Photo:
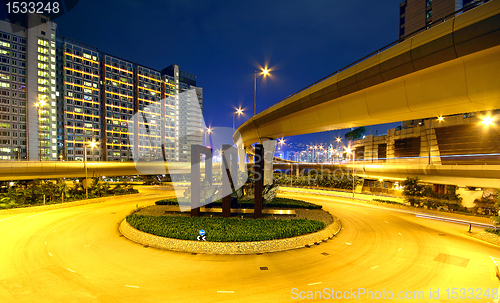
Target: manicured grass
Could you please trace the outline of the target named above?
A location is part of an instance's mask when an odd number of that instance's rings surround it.
[[[162,216],[146,216],[133,214],[126,217],[126,221],[135,228],[144,232],[164,237],[187,240],[195,240],[199,234],[199,230],[206,230],[207,241],[218,242],[239,242],[258,241],[287,238],[314,232],[326,227],[325,223],[316,220],[298,219],[285,220],[281,219],[248,219],[226,218],[186,217]]]
[[[264,202],[264,208],[287,208],[316,209],[322,209],[322,206],[310,203],[304,201],[286,198],[277,197],[270,202]],[[178,201],[177,198],[172,198],[160,200],[155,202],[156,205],[178,205]],[[253,209],[254,207],[254,200],[241,200],[237,202],[239,207],[240,203],[242,208]],[[222,201],[218,200],[209,204],[214,207],[222,207]],[[189,206],[189,202],[185,202],[181,201],[181,203],[185,203]]]

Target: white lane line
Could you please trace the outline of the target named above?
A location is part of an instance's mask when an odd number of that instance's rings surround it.
[[[45,214],[57,211],[59,211],[62,209],[55,209],[57,210],[53,210],[39,213],[28,216],[25,218],[29,218]]]
[[[19,214],[21,215],[18,215],[6,218],[0,220],[0,222],[10,219],[21,216],[24,214]]]
[[[234,293],[234,291],[217,291],[217,293],[225,293],[229,294],[230,293]]]
[[[347,245],[352,245],[352,243],[348,242],[344,243]]]
[[[125,287],[134,288],[139,288],[139,286],[127,285],[125,285]]]
[[[312,283],[308,284],[309,286],[321,284],[323,282],[315,282],[317,283]]]
[[[57,229],[52,232],[55,233]]]
[[[370,269],[374,269],[378,267],[378,265],[373,267]]]
[[[388,224],[390,222],[385,221],[384,222]]]
[[[401,236],[402,236],[400,232],[399,234]]]
[[[47,245],[47,242],[45,242],[45,245]]]
[[[52,257],[53,255],[51,253],[47,253]]]
[[[69,271],[75,273],[75,271],[68,268],[66,269]]]
[[[400,247],[398,250],[398,253],[401,249]]]

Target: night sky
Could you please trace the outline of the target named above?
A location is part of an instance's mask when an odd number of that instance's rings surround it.
[[[371,1],[363,0],[340,1],[336,0],[282,1],[264,0],[240,1],[211,0],[205,1],[183,0],[172,1],[158,0],[149,1],[137,0],[81,0],[73,10],[55,20],[58,24],[58,34],[98,47],[102,51],[159,70],[171,64],[178,64],[180,69],[197,76],[197,82],[204,90],[204,116],[207,125],[231,127],[234,107],[243,107],[247,118],[253,114],[253,71],[265,65],[272,69],[272,78],[257,78],[257,112],[368,54],[396,40],[398,36],[400,0]],[[348,130],[286,138],[288,142],[297,141],[305,143],[326,142]],[[370,131],[384,133],[388,126],[373,126]],[[246,120],[241,116],[237,121],[237,126]],[[399,125],[393,124],[389,128]]]

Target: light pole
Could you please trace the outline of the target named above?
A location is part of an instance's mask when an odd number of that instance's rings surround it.
[[[235,131],[235,115],[237,114],[238,116],[242,114],[243,112],[244,111],[240,108],[239,108],[234,112],[233,113],[233,135]]]
[[[255,69],[254,76],[254,117],[256,114],[256,85],[257,75],[258,71],[256,70]],[[258,74],[260,75],[264,75],[264,77],[268,75],[269,75],[269,70],[266,68],[265,68]]]
[[[205,146],[208,146],[207,141],[207,132],[209,135],[212,131],[211,127],[208,127],[204,132],[205,142]],[[210,140],[210,137],[209,138]]]
[[[84,159],[85,177],[85,183],[86,199],[88,199],[88,186],[87,167],[87,144],[85,141],[84,143]],[[93,148],[97,146],[97,142],[93,141],[89,142],[88,143],[90,147],[91,147],[91,154],[93,150]]]
[[[42,137],[41,130],[42,132],[41,123],[41,109],[45,106],[46,102],[43,100],[39,100],[39,102],[35,103],[35,105],[38,109],[38,113],[39,135],[39,161],[42,161],[42,146],[41,141]]]
[[[355,161],[355,149],[347,148],[346,149],[347,154],[350,154],[352,150],[352,177],[353,181],[352,188],[352,196],[354,200],[355,190],[355,180],[354,175],[355,167],[354,169]]]

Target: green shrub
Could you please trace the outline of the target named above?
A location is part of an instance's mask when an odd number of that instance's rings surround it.
[[[495,234],[499,236],[500,236],[500,229],[496,228],[497,229],[486,228],[485,231]]]
[[[400,202],[388,200],[378,199],[372,199],[372,201],[384,203],[391,204],[401,205],[405,205],[405,204]]]
[[[271,208],[290,208],[313,209],[322,209],[322,206],[310,203],[304,201],[286,198],[277,197],[270,202],[264,202],[264,207]],[[163,199],[155,202],[156,205],[178,205],[177,198],[171,198],[167,199]],[[254,209],[254,200],[239,200],[238,203],[243,208]],[[210,202],[210,206],[215,207],[222,207],[222,200],[218,200],[211,203]],[[189,204],[186,200],[184,203]]]
[[[319,221],[303,219],[294,219],[290,220],[278,219],[247,219],[225,218],[185,217],[163,216],[148,216],[132,214],[126,217],[126,221],[135,228],[144,232],[164,237],[186,240],[196,240],[199,230],[203,229],[206,233],[208,241],[217,242],[239,242],[258,241],[287,238],[314,232],[326,227],[325,223]]]

